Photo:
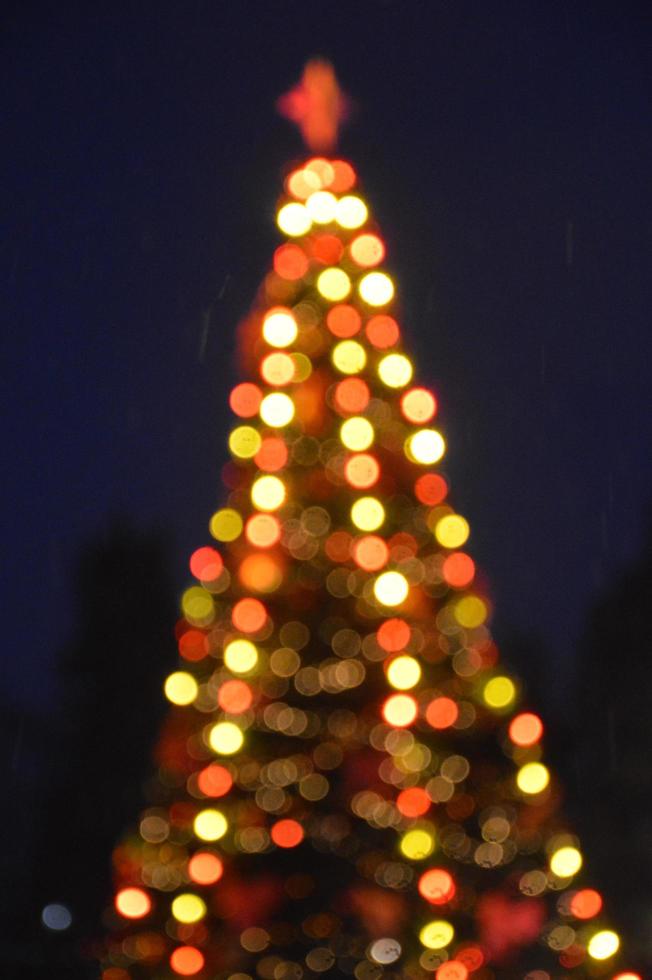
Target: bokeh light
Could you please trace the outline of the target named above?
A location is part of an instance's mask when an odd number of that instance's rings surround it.
[[[364,302],[371,306],[376,307],[384,306],[390,302],[394,295],[394,285],[391,279],[387,274],[377,271],[368,273],[361,278],[358,283],[358,291],[360,296]]]

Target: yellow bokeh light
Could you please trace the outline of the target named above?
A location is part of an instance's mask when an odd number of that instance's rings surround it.
[[[260,448],[262,441],[260,434],[255,428],[246,425],[238,427],[232,431],[229,437],[229,448],[234,455],[239,458],[246,459],[253,458]]]
[[[387,679],[391,686],[399,690],[406,690],[410,689],[416,685],[420,679],[421,675],[421,668],[417,660],[410,656],[406,655],[401,655],[392,660],[387,669]]]
[[[434,530],[435,536],[438,542],[443,546],[451,549],[460,547],[468,539],[470,531],[469,525],[465,518],[458,514],[447,514],[438,520]]]
[[[260,416],[263,422],[273,428],[280,428],[285,426],[294,418],[295,408],[292,399],[286,394],[282,392],[273,392],[264,397],[261,402],[259,410]]]
[[[298,237],[307,233],[310,229],[312,224],[312,220],[308,211],[304,205],[297,202],[290,202],[279,209],[277,216],[277,223],[280,230],[290,237]]]
[[[247,673],[255,667],[258,661],[258,652],[256,647],[251,641],[244,639],[236,639],[227,644],[224,650],[224,663],[233,673],[242,674]]]
[[[278,348],[285,348],[291,345],[297,337],[298,327],[295,319],[291,311],[283,308],[275,308],[265,316],[262,329],[263,337],[269,345]]]
[[[184,671],[178,671],[169,675],[166,680],[164,686],[164,692],[169,701],[176,705],[183,706],[190,704],[195,700],[198,692],[198,686],[194,677],[190,674]]]
[[[194,834],[201,839],[207,841],[215,841],[221,839],[227,831],[228,827],[227,819],[221,811],[211,808],[200,811],[196,816],[193,823]]]
[[[306,201],[305,206],[312,221],[318,224],[327,224],[335,220],[337,204],[337,198],[331,192],[325,191],[317,191],[309,196]]]
[[[236,510],[229,508],[224,508],[217,511],[212,517],[209,523],[209,529],[211,534],[216,540],[226,542],[234,540],[242,533],[243,525],[243,521],[241,516]]]
[[[382,382],[390,388],[399,388],[403,387],[409,383],[413,374],[413,366],[409,359],[403,355],[399,354],[389,354],[382,359],[378,365],[378,374]]]
[[[385,305],[390,302],[394,295],[394,284],[390,277],[385,273],[374,271],[367,274],[360,279],[358,283],[358,291],[362,299],[369,305],[375,307],[380,307]]]
[[[331,355],[334,366],[341,372],[345,374],[355,374],[361,371],[364,367],[366,363],[366,353],[364,347],[358,342],[351,340],[344,340],[336,345],[333,350]]]
[[[342,269],[335,267],[325,269],[318,277],[316,284],[319,293],[326,299],[332,302],[338,302],[344,299],[349,295],[351,288],[351,283],[348,275]]]
[[[600,961],[608,959],[616,953],[620,946],[620,939],[617,933],[611,930],[601,930],[593,935],[589,941],[587,948],[589,955],[594,959]]]
[[[399,847],[402,854],[410,860],[424,860],[432,854],[435,848],[435,837],[432,831],[422,828],[415,828],[408,831],[402,836]]]
[[[581,869],[583,862],[583,858],[581,852],[575,847],[568,845],[558,849],[550,856],[550,868],[553,873],[561,878],[568,878],[574,875]]]
[[[424,946],[429,949],[441,949],[449,945],[455,935],[453,926],[445,920],[435,920],[428,923],[420,930],[419,939]]]
[[[206,913],[206,903],[198,896],[191,893],[184,893],[177,896],[173,901],[171,907],[172,914],[177,921],[186,924],[190,924],[200,921]]]
[[[239,751],[244,742],[244,736],[242,730],[233,722],[224,721],[218,723],[211,728],[209,735],[209,743],[212,749],[219,754],[224,755],[231,755]]]
[[[335,219],[340,226],[349,229],[354,229],[362,226],[368,218],[368,210],[366,205],[362,199],[354,195],[344,195],[337,203],[335,215]]]
[[[203,625],[207,625],[211,622],[214,615],[215,608],[212,596],[204,589],[198,586],[192,586],[186,590],[183,594],[181,602],[182,611],[187,619],[194,624]]]
[[[421,429],[414,433],[406,440],[405,447],[406,454],[412,461],[422,465],[430,465],[439,461],[444,455],[446,448],[446,444],[442,435],[436,429]]]
[[[516,695],[516,689],[512,679],[503,675],[492,677],[484,687],[482,695],[483,699],[488,706],[495,709],[502,709],[507,707],[513,703]]]
[[[286,489],[282,480],[275,476],[271,475],[264,475],[255,480],[251,487],[251,499],[255,507],[262,511],[271,512],[281,507],[286,498]]]
[[[544,791],[550,782],[550,773],[546,766],[538,762],[532,762],[526,764],[519,769],[516,778],[518,788],[524,793],[530,795],[536,795]]]
[[[374,584],[374,594],[377,600],[385,606],[394,607],[400,605],[408,597],[409,587],[407,580],[401,573],[394,571],[388,571],[379,575]]]
[[[345,447],[354,451],[361,451],[370,447],[374,441],[374,430],[372,424],[366,418],[359,416],[353,416],[342,423],[340,430],[340,438]]]
[[[383,523],[385,519],[385,511],[381,502],[376,498],[369,496],[360,498],[354,502],[351,508],[351,520],[358,529],[365,531],[372,531],[378,529]]]
[[[485,622],[488,612],[486,603],[478,597],[473,595],[469,595],[462,598],[456,602],[454,609],[454,616],[458,623],[463,627],[469,629],[476,628]]]

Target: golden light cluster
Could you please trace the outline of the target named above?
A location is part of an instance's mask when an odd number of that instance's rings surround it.
[[[581,846],[560,820],[556,777],[542,759],[542,719],[522,702],[521,686],[500,664],[488,627],[492,609],[468,550],[469,522],[449,503],[437,398],[414,379],[415,364],[402,349],[393,278],[382,266],[387,251],[348,161],[312,158],[289,172],[276,219],[286,239],[277,249],[253,314],[252,377],[234,387],[229,399],[234,416],[225,499],[207,524],[214,543],[197,548],[189,565],[197,581],[184,592],[178,630],[180,663],[163,684],[172,711],[157,752],[159,769],[138,833],[116,849],[117,888],[103,980],[193,976],[203,980],[288,980],[334,973],[361,979],[499,980],[504,976],[543,980],[571,977],[642,980],[622,967],[619,936],[607,925],[599,893],[584,885]]]

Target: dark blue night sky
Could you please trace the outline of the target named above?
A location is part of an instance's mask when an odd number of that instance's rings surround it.
[[[227,457],[227,392],[235,378],[234,335],[278,242],[273,213],[285,163],[302,152],[298,134],[273,111],[275,98],[298,81],[304,61],[316,53],[330,58],[357,108],[340,148],[358,167],[370,204],[388,243],[388,267],[397,276],[405,333],[423,383],[432,384],[440,400],[454,504],[471,520],[471,548],[492,582],[498,632],[516,629],[543,639],[545,697],[563,694],[587,612],[597,595],[640,550],[652,502],[650,291],[652,240],[651,21],[645,4],[496,3],[399,0],[322,3],[267,0],[160,3],[23,4],[4,22],[1,67],[3,97],[2,208],[6,230],[2,255],[4,394],[4,697],[32,707],[53,703],[55,656],[75,628],[72,570],[78,549],[116,514],[169,531],[178,589],[186,583],[186,555],[208,538],[206,521],[221,499],[219,472]]]

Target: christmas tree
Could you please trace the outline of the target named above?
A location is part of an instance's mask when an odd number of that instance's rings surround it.
[[[247,378],[232,390],[229,403],[237,419],[227,442],[233,459],[224,470],[225,499],[208,524],[215,544],[199,547],[189,563],[197,582],[184,592],[178,634],[181,663],[164,684],[172,709],[156,753],[158,769],[137,829],[115,851],[116,888],[102,973],[103,980],[192,977],[202,980],[286,980],[313,977],[560,980],[565,977],[643,980],[621,962],[620,938],[603,916],[601,895],[584,878],[582,850],[560,814],[558,781],[542,758],[543,722],[523,701],[519,684],[501,665],[487,625],[492,610],[468,548],[469,524],[450,502],[443,464],[447,442],[438,427],[436,396],[414,379],[414,364],[402,349],[393,278],[382,269],[386,249],[350,163],[331,154],[346,105],[328,64],[309,64],[301,84],[281,100],[282,111],[299,123],[312,155],[289,169],[276,216],[284,237],[240,338]]]

